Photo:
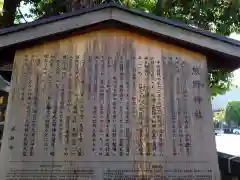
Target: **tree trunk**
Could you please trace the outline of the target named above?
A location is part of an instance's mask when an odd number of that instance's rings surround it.
[[[68,9],[67,7],[68,11],[69,11],[73,12],[80,9],[91,8],[92,8],[96,5],[100,4],[104,1],[102,0],[68,0]]]
[[[18,7],[21,1],[22,0],[4,0],[3,9],[3,16],[1,18],[1,27],[8,27],[14,24],[15,16],[17,7]]]
[[[167,3],[173,4],[172,3],[175,1],[163,0],[157,0],[156,6],[154,11],[154,15],[155,14],[158,16],[163,16],[164,7],[165,7]]]

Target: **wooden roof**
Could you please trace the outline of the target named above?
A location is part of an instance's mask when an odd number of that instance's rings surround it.
[[[229,70],[233,70],[240,67],[240,41],[234,40],[230,38],[186,25],[175,21],[155,16],[151,14],[136,10],[129,9],[115,4],[104,4],[91,9],[87,9],[72,13],[65,14],[35,21],[31,23],[28,23],[4,29],[0,29],[0,61],[2,61],[7,53],[30,43],[35,43],[42,40],[49,40],[49,38],[60,38],[60,36],[70,34],[74,32],[86,32],[94,29],[95,28],[103,28],[107,26],[112,26],[122,28],[132,28],[132,30],[150,37],[179,45],[187,49],[206,55],[210,66]]]

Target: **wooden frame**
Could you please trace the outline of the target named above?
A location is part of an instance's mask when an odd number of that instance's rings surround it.
[[[102,5],[90,10],[86,10],[78,12],[41,20],[35,22],[14,27],[1,30],[0,33],[0,50],[18,45],[40,40],[45,38],[79,30],[86,27],[109,21],[113,21],[141,29],[153,34],[167,38],[171,41],[179,41],[185,48],[189,49],[193,46],[198,47],[194,50],[201,53],[205,51],[203,54],[207,56],[208,60],[213,61],[217,59],[217,63],[224,64],[223,67],[233,70],[240,66],[240,42],[223,36],[214,34],[207,31],[200,30],[186,25],[177,23],[173,21],[158,17],[134,10],[130,10],[126,8],[113,4],[108,5]]]

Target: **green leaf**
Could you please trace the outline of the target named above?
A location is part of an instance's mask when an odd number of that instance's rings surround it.
[[[227,121],[231,121],[237,123],[235,124],[240,125],[240,101],[233,101],[229,102],[226,109],[225,118]]]
[[[0,16],[2,16],[3,4],[2,0],[1,2],[0,0]]]

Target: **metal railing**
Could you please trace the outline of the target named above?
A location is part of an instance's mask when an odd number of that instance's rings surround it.
[[[222,180],[240,180],[240,157],[238,157],[231,155],[223,153],[218,152],[218,157],[219,167],[221,174]]]

